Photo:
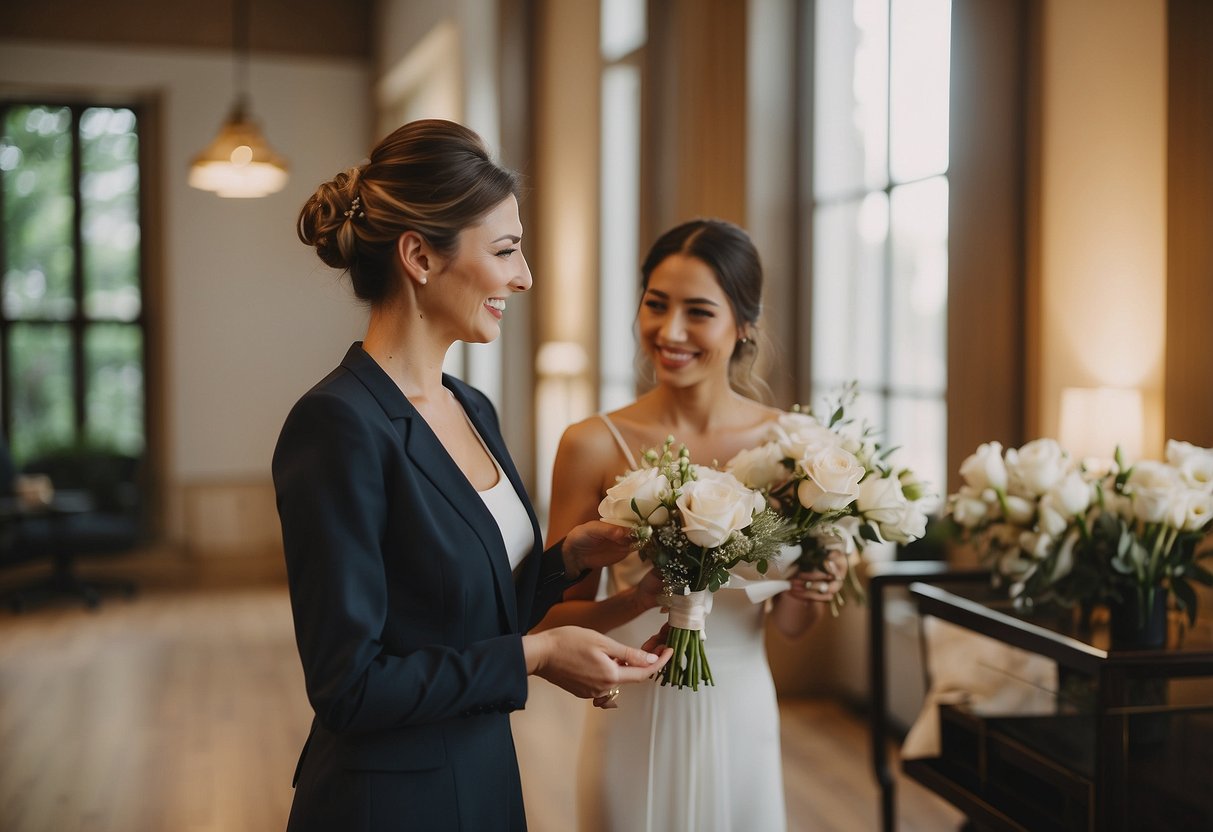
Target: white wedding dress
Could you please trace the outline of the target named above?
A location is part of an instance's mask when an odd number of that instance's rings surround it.
[[[580,832],[781,832],[786,829],[778,707],[764,642],[765,603],[753,603],[744,590],[725,588],[713,594],[713,606],[707,618],[705,646],[715,685],[701,685],[698,691],[659,685],[661,680],[624,687],[616,710],[588,709],[578,764],[578,815]],[[651,567],[633,553],[605,573],[600,597],[634,586]],[[665,623],[666,615],[654,608],[608,634],[624,644],[641,645]],[[620,440],[624,455],[631,456]]]

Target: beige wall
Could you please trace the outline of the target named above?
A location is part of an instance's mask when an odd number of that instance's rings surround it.
[[[1040,203],[1039,367],[1034,380],[1038,410],[1027,415],[1036,435],[1057,435],[1061,389],[1068,386],[1140,387],[1145,401],[1144,455],[1161,454],[1166,268],[1165,248],[1166,58],[1164,0],[1048,0],[1043,4],[1042,129]]]

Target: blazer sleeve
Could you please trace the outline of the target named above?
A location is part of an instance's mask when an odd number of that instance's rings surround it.
[[[385,437],[356,406],[339,396],[313,391],[295,406],[285,424],[274,455],[273,472],[283,536],[295,629],[310,701],[321,724],[335,732],[362,732],[438,721],[488,711],[507,712],[522,707],[528,691],[521,635],[509,634],[471,643],[462,649],[442,644],[422,645],[400,656],[385,652],[381,637],[389,610],[382,547],[388,501],[384,469]]]

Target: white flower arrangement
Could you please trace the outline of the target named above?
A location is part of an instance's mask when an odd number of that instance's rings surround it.
[[[668,643],[675,653],[662,671],[662,684],[698,689],[699,684],[714,684],[704,645],[704,622],[710,607],[709,596],[727,583],[731,570],[745,562],[764,574],[768,562],[792,536],[787,524],[768,506],[764,495],[744,485],[731,474],[692,463],[685,446],[675,455],[673,437],[669,437],[660,453],[650,449],[643,454],[642,467],[624,474],[607,492],[599,506],[600,518],[609,523],[632,528],[640,545],[640,557],[653,563],[665,583],[670,619]]]
[[[1166,461],[1144,460],[1128,466],[1118,449],[1110,461],[1075,461],[1054,439],[1044,438],[1005,451],[997,441],[983,444],[959,466],[964,485],[948,498],[947,513],[992,567],[995,582],[1007,586],[1009,594],[1021,608],[1053,603],[1065,605],[1121,602],[1135,593],[1139,611],[1153,607],[1156,593],[1174,593],[1178,606],[1195,621],[1197,599],[1190,580],[1213,586],[1213,574],[1198,562],[1210,553],[1199,546],[1213,527],[1213,450],[1171,440],[1166,445]]]

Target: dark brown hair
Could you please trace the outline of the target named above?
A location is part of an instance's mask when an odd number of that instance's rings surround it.
[[[408,122],[378,143],[366,164],[337,174],[333,179],[320,185],[300,211],[296,228],[301,241],[316,248],[319,258],[331,267],[348,271],[356,297],[375,305],[394,292],[396,272],[393,266],[397,239],[408,230],[418,232],[439,254],[454,255],[460,231],[474,224],[506,198],[518,194],[518,175],[494,163],[479,135],[454,122],[434,119]]]
[[[730,379],[734,386],[757,399],[766,399],[768,394],[765,383],[752,377],[751,372],[758,353],[756,339],[758,335],[757,325],[762,311],[763,270],[758,252],[748,234],[736,224],[716,219],[695,219],[677,226],[662,234],[650,249],[642,265],[642,291],[647,289],[651,274],[665,259],[676,253],[699,259],[711,269],[728,300],[736,321],[747,334],[746,339],[738,341],[731,356]]]

